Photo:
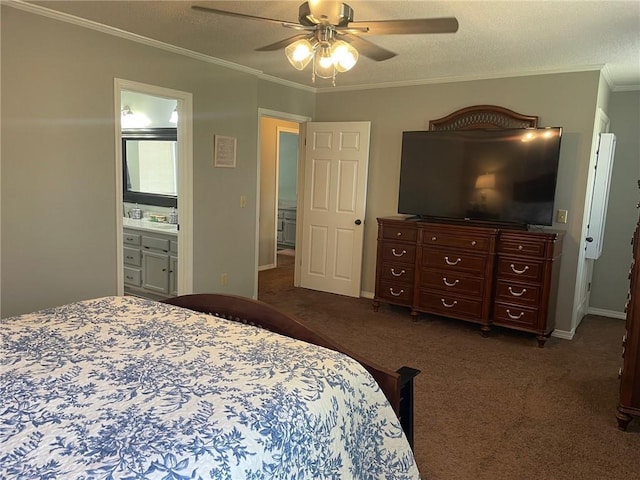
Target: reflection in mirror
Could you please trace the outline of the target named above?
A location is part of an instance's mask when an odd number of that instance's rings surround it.
[[[123,180],[124,192],[124,201],[128,202],[171,207],[177,207],[177,130],[173,128],[151,128],[149,129],[130,129],[122,131]]]

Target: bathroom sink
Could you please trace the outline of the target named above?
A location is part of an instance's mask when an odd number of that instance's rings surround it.
[[[164,223],[158,222],[153,222],[149,220],[145,219],[132,219],[127,217],[123,217],[123,227],[144,229],[149,230],[156,231],[177,232],[177,225],[173,224]]]

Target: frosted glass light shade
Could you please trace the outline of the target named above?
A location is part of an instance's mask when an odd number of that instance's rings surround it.
[[[345,72],[351,69],[356,63],[359,57],[358,51],[348,43],[339,39],[331,46],[331,56],[337,72]]]
[[[314,60],[314,70],[316,75],[321,78],[333,78],[335,74],[335,65],[332,57],[331,56],[331,49],[324,47],[317,51]]]
[[[285,48],[285,55],[294,68],[302,71],[309,63],[314,55],[314,49],[312,44],[306,39],[301,39],[289,45]]]

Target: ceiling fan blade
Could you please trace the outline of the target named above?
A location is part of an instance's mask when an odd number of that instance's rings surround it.
[[[377,35],[402,34],[421,34],[444,33],[455,33],[458,29],[459,24],[455,17],[448,17],[446,18],[414,19],[353,22],[348,23],[350,28],[368,28],[368,34]]]
[[[308,34],[299,34],[279,41],[271,44],[261,47],[254,49],[257,51],[274,51],[283,48],[297,40],[310,37]]]
[[[203,6],[193,5],[192,9],[203,12],[240,18],[263,21],[274,23],[279,25],[286,24],[291,24],[291,22],[263,17],[256,16],[227,11]]]
[[[390,59],[397,55],[397,54],[375,44],[357,35],[340,35],[340,38],[346,41],[356,48],[360,54],[365,56],[375,61],[382,61]]]

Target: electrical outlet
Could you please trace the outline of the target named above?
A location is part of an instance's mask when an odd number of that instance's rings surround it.
[[[220,281],[222,286],[226,286],[228,283],[228,274],[226,273],[222,273],[221,276]]]
[[[567,223],[568,215],[568,211],[563,209],[558,209],[557,212],[557,222],[560,223],[565,224]]]
[[[247,200],[246,195],[241,195],[240,198],[240,206],[241,208],[245,208],[247,204]]]

